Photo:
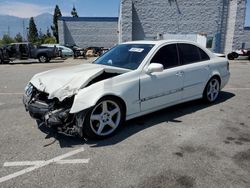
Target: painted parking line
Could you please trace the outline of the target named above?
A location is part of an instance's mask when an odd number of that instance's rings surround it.
[[[80,159],[66,160],[62,160],[64,159],[77,154],[84,151],[84,149],[82,146],[80,149],[74,150],[62,155],[56,157],[46,161],[33,161],[13,162],[8,162],[4,163],[4,166],[13,166],[15,163],[17,167],[18,166],[28,166],[32,165],[32,166],[14,173],[0,178],[0,183],[7,181],[12,179],[30,172],[48,165],[52,163],[67,164],[75,164],[84,163],[88,163],[90,159]],[[77,163],[78,162],[80,163]]]
[[[0,95],[23,95],[25,93],[0,93]]]
[[[250,88],[225,88],[225,90],[239,90],[243,91],[246,90],[246,91],[250,90]]]
[[[10,167],[23,166],[27,166],[40,165],[46,162],[47,161],[20,161],[16,162],[6,162],[2,165],[5,167]],[[89,161],[89,159],[74,159],[70,160],[61,160],[54,162],[57,164],[81,164],[88,163]]]

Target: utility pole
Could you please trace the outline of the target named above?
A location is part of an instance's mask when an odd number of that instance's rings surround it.
[[[10,27],[8,25],[8,36],[10,36]]]
[[[22,22],[23,34],[23,39],[25,42],[25,27],[24,18]]]

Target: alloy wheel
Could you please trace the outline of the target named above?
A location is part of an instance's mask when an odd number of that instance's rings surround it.
[[[217,99],[220,89],[220,84],[218,80],[219,79],[214,78],[208,83],[207,90],[207,99],[211,102],[215,101]]]
[[[109,100],[105,100],[103,101],[102,101],[97,105],[95,107],[92,111],[90,117],[90,126],[92,130],[96,135],[101,136],[106,136],[112,133],[116,130],[119,125],[121,121],[121,111],[120,107],[116,102]]]

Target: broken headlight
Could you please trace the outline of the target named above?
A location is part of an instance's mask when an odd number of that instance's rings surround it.
[[[25,93],[27,96],[31,96],[32,94],[33,89],[33,85],[31,83],[27,83],[29,84],[25,87]]]

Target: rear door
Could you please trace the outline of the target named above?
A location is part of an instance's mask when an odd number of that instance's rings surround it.
[[[180,60],[180,62],[184,72],[184,83],[182,97],[184,100],[198,97],[202,95],[204,89],[209,77],[210,73],[211,73],[210,68],[210,57],[200,48],[191,44],[181,43],[179,44],[178,45],[178,49]]]

